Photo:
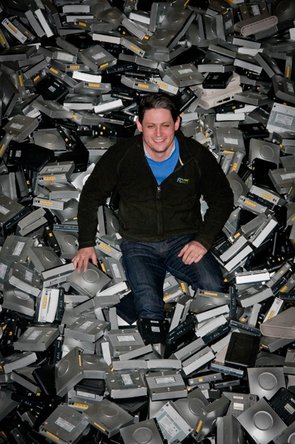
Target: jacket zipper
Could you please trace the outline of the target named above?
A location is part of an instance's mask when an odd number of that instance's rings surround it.
[[[157,230],[159,235],[161,235],[163,230],[162,218],[162,214],[161,195],[161,186],[159,185],[157,185],[156,194],[156,198],[157,216]]]

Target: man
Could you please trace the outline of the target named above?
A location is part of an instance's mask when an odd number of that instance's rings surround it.
[[[119,194],[119,216],[122,256],[128,282],[133,292],[136,309],[139,319],[149,321],[164,321],[163,284],[167,270],[176,277],[187,282],[195,290],[199,288],[217,291],[223,291],[223,280],[221,271],[215,259],[208,250],[230,214],[233,204],[233,196],[228,182],[222,170],[209,150],[192,139],[184,137],[180,131],[180,118],[173,100],[166,94],[158,93],[144,96],[139,106],[136,124],[140,134],[112,146],[99,160],[81,193],[78,213],[79,233],[79,249],[72,261],[78,270],[86,270],[89,261],[98,264],[94,248],[97,223],[97,208],[104,203],[115,188]],[[203,221],[200,212],[200,196],[207,202],[208,208]]]

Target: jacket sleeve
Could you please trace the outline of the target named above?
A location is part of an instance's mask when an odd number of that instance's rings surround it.
[[[223,227],[233,208],[233,194],[228,181],[223,171],[211,152],[206,148],[202,146],[200,148],[200,155],[197,162],[199,166],[201,178],[200,184],[201,186],[201,193],[208,206],[204,219],[196,238],[202,245],[209,249],[214,241],[217,235]]]
[[[84,185],[80,196],[78,208],[79,248],[89,247],[95,245],[95,238],[97,230],[97,211],[99,206],[105,204],[106,200],[111,194],[117,183],[117,167],[122,150],[120,148],[117,144],[107,150],[107,151],[99,160]]]

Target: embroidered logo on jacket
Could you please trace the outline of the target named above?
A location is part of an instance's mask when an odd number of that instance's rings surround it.
[[[184,184],[188,184],[190,180],[191,179],[181,178],[183,177],[178,177],[177,179],[177,183]]]

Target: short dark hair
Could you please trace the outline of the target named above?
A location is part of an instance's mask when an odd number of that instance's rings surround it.
[[[142,123],[144,116],[145,111],[151,109],[162,108],[166,109],[170,111],[174,122],[176,121],[179,114],[178,108],[177,108],[176,104],[170,96],[164,93],[151,93],[153,94],[148,94],[144,96],[141,100],[139,104],[138,111],[138,119],[140,123]]]

